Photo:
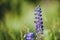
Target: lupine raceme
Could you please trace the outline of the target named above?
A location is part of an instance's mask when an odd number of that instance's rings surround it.
[[[43,23],[42,16],[42,12],[40,6],[38,5],[35,9],[34,16],[35,14],[35,17],[36,21],[35,19],[36,27],[36,36],[37,34],[36,40],[42,40],[43,28]]]

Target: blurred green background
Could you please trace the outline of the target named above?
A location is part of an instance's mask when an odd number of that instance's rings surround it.
[[[25,35],[30,32],[34,32],[35,36],[34,34],[35,38],[34,36],[35,40],[36,40],[36,36],[35,27],[34,19],[35,21],[34,16],[34,10],[37,5],[41,5],[40,6],[42,10],[42,15],[44,16],[42,16],[44,24],[44,29],[43,40],[60,40],[60,10],[59,12],[60,8],[60,1],[58,0],[0,0],[0,40],[25,40]]]

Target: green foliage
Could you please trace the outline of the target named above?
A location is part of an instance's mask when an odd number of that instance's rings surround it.
[[[4,13],[5,17],[4,15],[4,22],[2,21],[0,21],[0,40],[25,40],[25,35],[30,32],[34,32],[34,36],[35,40],[36,40],[36,34],[35,30],[34,17],[34,9],[35,7],[38,2],[37,0],[33,1],[35,0],[25,0],[27,1],[23,0],[18,1],[20,0],[14,0],[8,1],[6,0],[5,1],[3,0],[2,2],[0,1],[2,3],[7,3],[8,4],[6,8],[7,8]],[[42,9],[43,19],[44,25],[44,29],[43,40],[60,40],[60,20],[59,9],[58,11],[59,7],[58,9],[59,6],[58,1],[45,1],[41,0],[40,2],[39,0],[39,3]],[[37,3],[35,3],[36,1]],[[10,10],[8,10],[9,8]],[[9,2],[9,5],[8,3]],[[33,3],[34,3],[34,4],[33,5]],[[5,4],[5,6],[6,6],[6,5]],[[10,8],[11,8],[12,9],[10,9]],[[0,18],[0,20],[1,20],[1,19]]]

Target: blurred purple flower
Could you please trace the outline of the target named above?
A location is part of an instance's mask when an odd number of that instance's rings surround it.
[[[36,32],[38,35],[39,30],[41,33],[43,30],[43,25],[42,16],[42,12],[40,6],[38,5],[35,9],[34,15],[37,17],[34,18],[38,21],[35,21],[36,25]],[[36,15],[37,15],[38,16],[36,16]],[[41,30],[42,30],[42,31],[41,32]]]
[[[32,32],[28,33],[26,36],[26,40],[34,40],[34,33]]]

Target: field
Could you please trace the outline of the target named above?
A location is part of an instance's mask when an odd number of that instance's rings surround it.
[[[40,5],[40,6],[42,10],[42,15],[44,27],[44,31],[42,32],[44,32],[43,36],[43,40],[60,40],[60,10],[59,12],[60,8],[60,1],[56,0],[50,0],[52,1],[48,0],[44,1],[46,0],[8,0],[10,1],[6,0],[2,0],[1,2],[0,0],[0,40],[26,40],[25,37],[26,34],[30,32],[33,32],[34,34],[34,40],[36,40],[36,33],[35,26],[36,28],[34,21],[35,21],[34,17],[34,13],[36,11],[34,11],[36,6],[39,5]]]

